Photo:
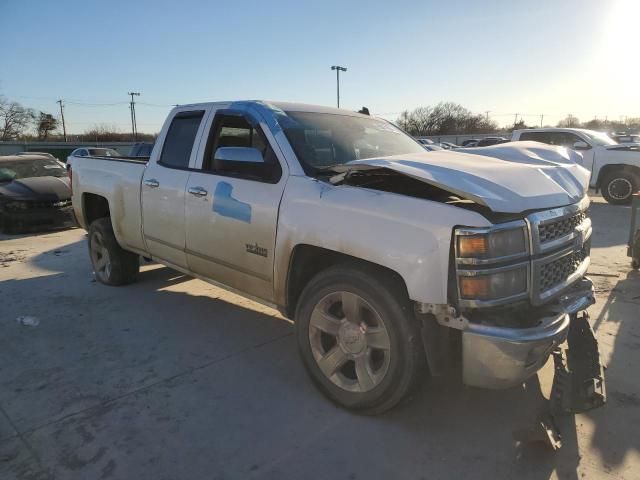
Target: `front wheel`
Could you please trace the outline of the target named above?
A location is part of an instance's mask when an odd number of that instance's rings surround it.
[[[622,170],[617,170],[606,175],[602,185],[602,195],[608,203],[619,205],[627,205],[631,202],[632,196],[640,187],[640,181],[637,176],[630,172]]]
[[[139,256],[121,248],[116,239],[113,230],[110,217],[106,217],[96,220],[91,223],[88,234],[89,252],[95,275],[97,280],[104,284],[114,286],[123,285],[133,282],[136,278],[139,271]]]
[[[365,268],[340,266],[327,269],[312,279],[301,295],[296,314],[296,336],[301,357],[313,381],[324,394],[339,405],[370,414],[378,414],[390,409],[405,397],[423,373],[424,357],[419,329],[406,294],[399,286],[373,271]]]

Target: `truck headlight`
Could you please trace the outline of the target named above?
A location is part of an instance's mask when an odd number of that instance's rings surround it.
[[[457,252],[457,257],[482,260],[491,259],[500,259],[506,257],[510,257],[528,254],[527,232],[525,223],[516,222],[519,226],[511,227],[500,227],[493,229],[476,229],[462,228],[456,230]]]
[[[479,300],[483,301],[494,300],[513,297],[522,294],[526,294],[528,287],[527,283],[528,275],[528,270],[527,265],[522,265],[514,268],[490,270],[485,271],[463,271],[459,277],[459,290],[461,299],[466,300]]]
[[[454,237],[458,295],[461,304],[469,306],[491,306],[527,296],[529,288],[530,254],[529,229],[525,221],[521,220],[483,228],[456,228]]]

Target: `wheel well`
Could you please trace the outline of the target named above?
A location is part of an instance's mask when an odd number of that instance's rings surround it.
[[[601,188],[604,180],[609,174],[619,170],[622,171],[628,172],[635,175],[640,182],[640,167],[632,165],[620,164],[611,164],[609,165],[605,165],[600,171],[598,177],[597,188]]]
[[[351,264],[369,269],[384,276],[385,280],[394,282],[407,295],[407,287],[402,277],[396,272],[386,267],[339,252],[311,245],[299,245],[294,248],[291,257],[287,282],[286,308],[283,313],[293,320],[298,300],[304,288],[311,279],[320,272],[330,267],[340,264]]]
[[[106,198],[92,193],[85,193],[83,196],[83,210],[87,228],[93,221],[101,218],[110,216],[109,204]]]

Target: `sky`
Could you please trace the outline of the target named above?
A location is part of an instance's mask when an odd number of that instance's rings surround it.
[[[343,65],[349,70],[341,75],[341,107],[356,110],[366,105],[372,113],[394,120],[402,110],[454,100],[475,112],[489,115],[500,124],[512,123],[516,112],[528,123],[554,124],[570,113],[581,119],[640,117],[639,0],[444,1],[314,0],[170,1],[0,0],[0,95],[35,109],[58,114],[57,99],[64,99],[67,130],[78,134],[94,125],[108,124],[124,132],[131,131],[127,92],[136,91],[138,131],[157,133],[172,105],[217,100],[258,99],[292,101],[334,106],[336,101],[336,79],[330,65]]]

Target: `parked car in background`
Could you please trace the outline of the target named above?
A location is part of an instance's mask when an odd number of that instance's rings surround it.
[[[509,140],[504,137],[485,137],[485,138],[478,140],[477,144],[474,146],[481,147],[495,145],[508,142]]]
[[[619,143],[640,143],[640,133],[636,134],[619,133],[615,133],[611,135],[612,139],[618,142]]]
[[[573,149],[580,152],[583,157],[583,166],[591,171],[590,186],[601,190],[603,197],[611,204],[629,204],[632,198],[632,194],[640,189],[640,145],[630,143],[626,144],[621,144],[612,139],[605,133],[585,129],[563,128],[545,128],[539,129],[514,130],[511,141],[519,141],[530,140]]]
[[[133,146],[129,154],[130,157],[150,157],[154,144],[152,143],[137,143],[133,145]]]
[[[467,139],[469,140],[464,140],[461,145],[463,147],[474,147],[478,145],[479,140],[475,139]]]
[[[416,140],[424,146],[425,145],[435,145],[435,143],[433,140],[424,138],[420,138]]]
[[[423,377],[443,375],[451,361],[461,365],[463,382],[476,387],[505,388],[520,385],[546,363],[551,352],[569,336],[588,339],[580,361],[591,361],[577,384],[592,408],[602,404],[602,379],[595,339],[580,312],[593,303],[593,284],[584,276],[590,263],[589,173],[575,161],[576,152],[544,145],[534,154],[512,143],[467,152],[425,152],[416,141],[387,121],[345,110],[303,104],[238,101],[182,105],[171,110],[149,159],[71,158],[74,208],[79,222],[88,232],[89,255],[97,280],[107,285],[122,285],[136,281],[140,255],[279,308],[284,316],[295,320],[295,338],[305,366],[318,388],[338,405],[370,413],[381,413],[399,403]],[[485,155],[480,163],[472,155]]]
[[[460,148],[460,146],[450,142],[440,142],[439,146],[440,145],[443,148],[448,150],[458,148]]]
[[[104,157],[119,157],[122,155],[114,149],[109,148],[97,147],[81,147],[72,151],[70,155],[67,158],[67,164],[70,157],[76,157],[99,156]]]
[[[35,155],[20,154],[9,156],[0,156],[0,229],[6,233],[13,233],[36,227],[61,227],[73,225],[70,181],[65,168],[57,159],[52,159],[39,154]]]

